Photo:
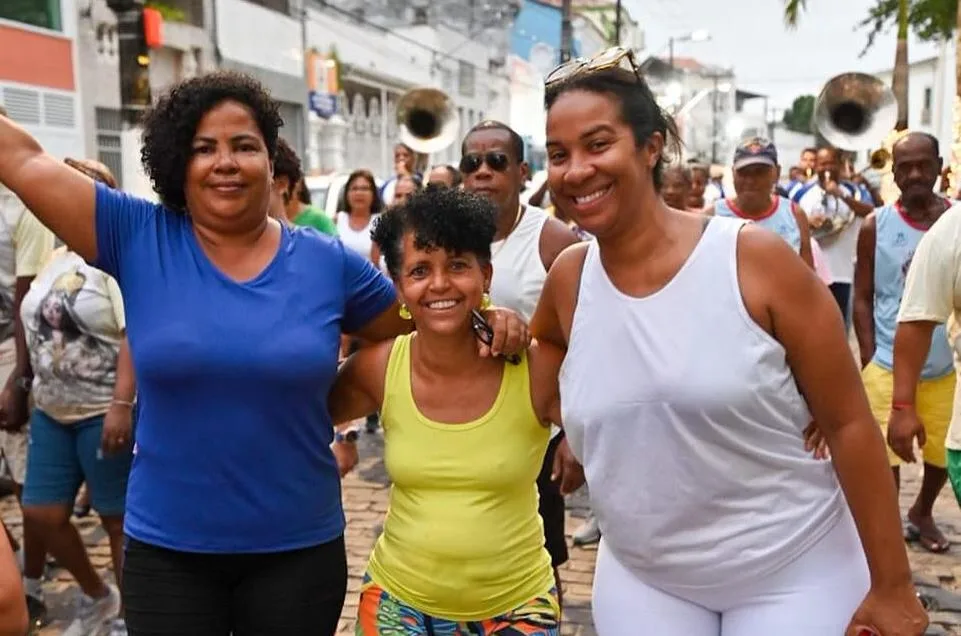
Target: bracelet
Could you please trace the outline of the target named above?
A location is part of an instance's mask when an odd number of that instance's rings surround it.
[[[111,399],[111,405],[116,405],[131,408],[135,406],[135,401],[129,401],[118,399]]]
[[[896,411],[906,410],[914,408],[914,404],[909,402],[892,402],[891,410]]]

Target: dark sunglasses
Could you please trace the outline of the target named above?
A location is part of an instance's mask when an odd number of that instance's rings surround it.
[[[472,326],[476,336],[484,345],[491,346],[493,339],[493,331],[482,314],[477,309],[473,309],[471,314],[472,316]],[[504,356],[507,361],[514,365],[520,364],[521,360],[519,355],[514,354]]]
[[[459,168],[462,173],[466,175],[471,174],[479,170],[485,162],[492,170],[498,172],[504,172],[507,168],[509,164],[509,158],[505,153],[499,152],[489,152],[483,154],[473,153],[465,155],[461,158]]]

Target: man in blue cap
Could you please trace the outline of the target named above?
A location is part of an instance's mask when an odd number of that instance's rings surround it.
[[[787,198],[775,194],[775,187],[780,175],[777,152],[773,143],[765,138],[755,137],[741,142],[736,149],[732,166],[735,194],[734,198],[721,199],[714,203],[714,215],[747,219],[772,231],[786,240],[809,266],[814,267],[809,226],[806,215]]]

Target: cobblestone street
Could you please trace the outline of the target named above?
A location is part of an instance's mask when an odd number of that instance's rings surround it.
[[[347,545],[350,568],[348,595],[339,633],[352,633],[360,583],[368,554],[379,531],[387,505],[388,484],[382,462],[382,438],[378,435],[364,434],[361,441],[361,461],[357,470],[344,481],[344,493],[348,522]],[[937,555],[926,553],[919,547],[911,546],[910,553],[917,580],[923,591],[934,598],[938,607],[932,607],[932,634],[961,634],[961,599],[954,594],[961,590],[961,514],[947,486],[935,510],[942,528],[955,545],[947,554]],[[564,634],[570,636],[586,636],[595,634],[590,615],[590,598],[595,552],[593,548],[572,548],[570,561],[562,568],[565,608]],[[53,636],[61,632],[72,613],[72,600],[76,592],[69,574],[55,569],[52,581],[47,584],[48,599],[55,622],[40,632],[43,636]],[[96,566],[104,571],[110,567],[106,536],[93,516],[78,523]],[[580,492],[570,498],[568,506],[568,535],[576,529],[587,511],[586,493]],[[913,500],[919,482],[917,470],[907,468],[901,509],[906,509]],[[13,500],[2,503],[3,520],[19,536],[20,520]]]

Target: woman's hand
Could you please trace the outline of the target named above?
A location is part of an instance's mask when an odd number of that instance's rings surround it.
[[[808,452],[812,452],[815,458],[821,460],[830,459],[830,452],[826,440],[821,432],[818,428],[815,422],[811,422],[804,432],[805,448]]]
[[[552,469],[551,480],[559,482],[559,489],[562,495],[567,495],[573,493],[585,483],[585,475],[582,466],[573,455],[565,436],[559,443],[556,450]]]
[[[129,447],[132,441],[132,416],[133,406],[128,404],[122,404],[118,402],[112,402],[109,409],[104,418],[101,441],[101,449],[105,455],[112,455],[123,451]]]
[[[516,312],[505,308],[491,307],[483,312],[485,318],[492,329],[493,335],[490,345],[480,343],[480,355],[485,356],[514,355],[526,350],[531,342],[531,336],[527,324]]]
[[[335,458],[341,479],[355,468],[359,460],[359,456],[356,443],[340,442],[335,441],[332,445],[331,448]]]
[[[881,589],[872,588],[855,613],[844,636],[865,636],[872,633],[881,636],[922,636],[929,623],[928,615],[918,599],[915,587],[909,582],[897,587]]]

